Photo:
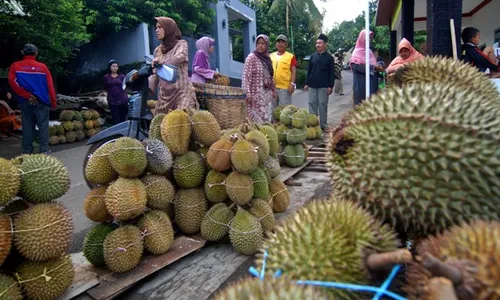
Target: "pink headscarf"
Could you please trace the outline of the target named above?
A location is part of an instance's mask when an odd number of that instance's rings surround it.
[[[193,70],[195,66],[197,66],[206,69],[210,69],[209,56],[208,51],[210,47],[214,45],[215,41],[212,39],[208,37],[201,37],[196,43],[196,47],[198,50],[195,55],[193,61]]]
[[[404,48],[408,49],[410,51],[410,55],[407,59],[403,59],[402,57],[398,55],[391,63],[387,69],[387,73],[392,73],[396,71],[396,70],[404,65],[412,62],[416,60],[424,58],[424,56],[416,50],[406,38],[403,38],[400,43],[398,47],[398,52],[399,52]]]
[[[352,64],[365,64],[366,62],[366,30],[362,30],[360,33],[358,38],[356,44],[355,48],[349,61],[351,65]],[[370,51],[369,55],[370,59],[370,65],[376,65],[377,62],[375,56],[371,50],[368,51]],[[370,36],[373,36],[373,32],[371,30],[370,32]]]

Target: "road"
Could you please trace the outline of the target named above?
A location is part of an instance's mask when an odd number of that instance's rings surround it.
[[[247,274],[247,270],[254,258],[238,254],[227,244],[210,244],[198,252],[186,257],[140,282],[119,298],[122,299],[201,299],[208,299],[221,287]],[[72,213],[75,231],[70,251],[71,253],[80,252],[85,235],[94,223],[86,218],[82,210],[83,201],[89,190],[84,181],[82,163],[89,147],[83,145],[72,148],[53,152],[54,156],[62,160],[69,171],[71,178],[71,188],[65,196],[61,197],[58,201],[66,206]],[[290,186],[291,206],[287,212],[276,217],[280,220],[293,213],[311,199],[315,199],[328,197],[330,190],[329,177],[328,173],[312,173],[304,171],[295,176],[295,181],[303,184],[299,187]],[[344,72],[344,96],[336,96],[332,94],[329,99],[328,124],[332,126],[338,124],[343,114],[352,108],[352,76],[350,72]],[[297,91],[292,98],[293,105],[304,108],[308,107],[308,93],[303,91]]]

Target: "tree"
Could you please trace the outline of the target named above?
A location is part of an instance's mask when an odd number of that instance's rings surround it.
[[[117,31],[135,26],[141,22],[153,23],[153,18],[159,16],[170,17],[176,21],[183,34],[187,35],[191,35],[196,32],[208,32],[210,31],[215,14],[214,10],[209,8],[209,5],[218,1],[216,0],[111,0],[85,0],[86,6],[84,13],[86,23],[91,34],[98,35],[105,35],[111,32]]]
[[[304,12],[304,11],[308,12],[312,19],[316,21],[316,22],[320,29],[321,27],[323,16],[319,10],[316,6],[313,0],[273,0],[271,4],[269,11],[270,14],[274,14],[282,11],[283,7],[285,8],[285,22],[287,35],[290,35],[290,25],[289,27],[290,19],[290,12],[294,14],[299,14]],[[327,0],[321,0],[324,2]]]
[[[0,67],[6,68],[15,60],[20,59],[22,47],[25,43],[33,43],[39,48],[39,59],[48,65],[52,72],[59,73],[63,71],[61,65],[73,55],[75,50],[89,39],[84,22],[82,12],[84,5],[83,0],[18,0],[17,2],[21,5],[25,14],[23,15],[18,15],[11,13],[9,3],[4,1],[0,1],[0,11],[2,11],[0,19],[0,30],[2,33],[2,39],[0,43],[2,50],[1,63]]]

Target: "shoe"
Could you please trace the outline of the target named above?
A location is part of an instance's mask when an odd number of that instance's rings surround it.
[[[346,95],[343,93],[338,94],[341,96]]]

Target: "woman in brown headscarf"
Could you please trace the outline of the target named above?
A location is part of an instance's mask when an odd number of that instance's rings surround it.
[[[194,89],[188,77],[188,45],[186,41],[181,39],[181,33],[175,21],[170,18],[162,17],[156,18],[156,34],[158,39],[163,43],[154,50],[154,60],[161,64],[170,64],[179,68],[179,79],[174,83],[169,83],[160,79],[156,75],[150,76],[150,89],[155,92],[159,83],[160,88],[158,94],[158,100],[155,109],[155,114],[166,113],[170,110],[181,109],[189,107],[198,109],[198,105]]]

